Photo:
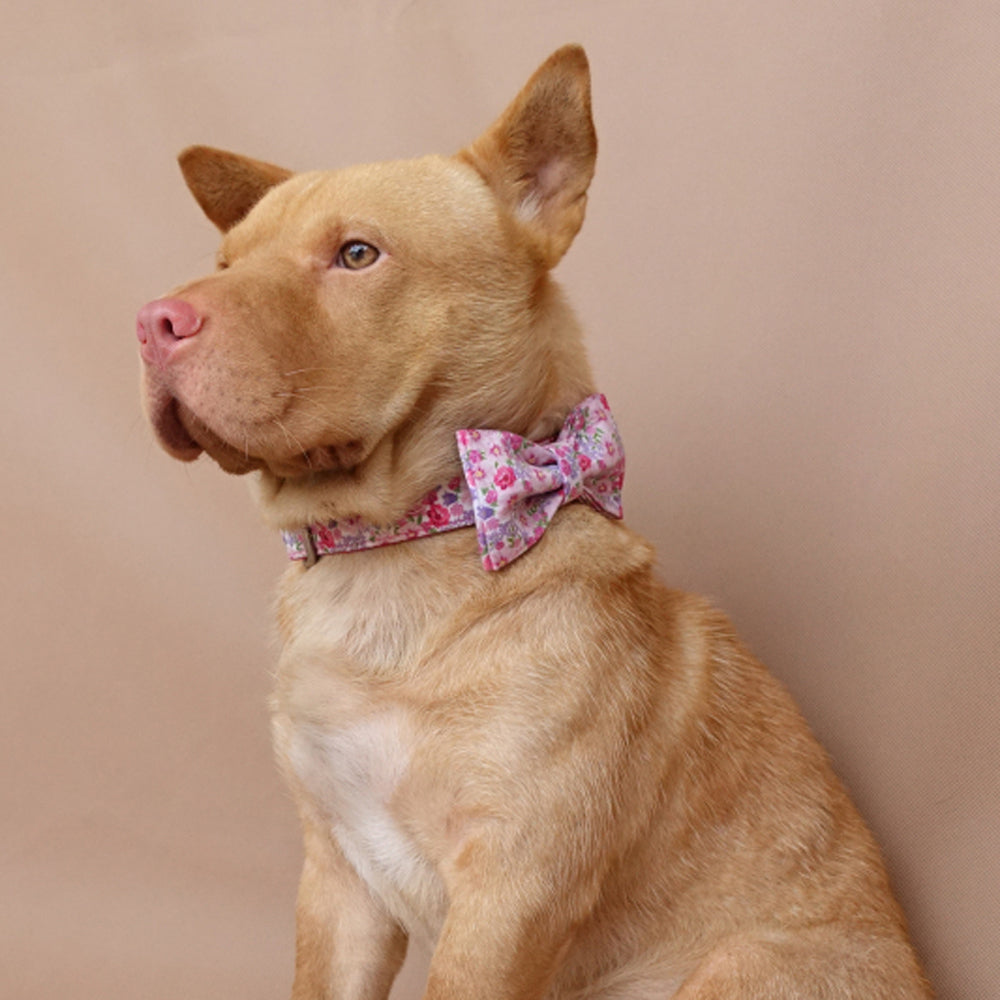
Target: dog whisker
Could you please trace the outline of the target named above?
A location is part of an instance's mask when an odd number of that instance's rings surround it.
[[[307,448],[292,434],[280,419],[275,418],[275,422],[284,435],[289,445],[293,446],[298,453],[302,455],[305,460],[308,467],[312,467]]]
[[[290,377],[311,372],[328,371],[336,371],[337,369],[332,366],[318,366],[314,367],[305,367],[280,373],[281,377]]]
[[[281,398],[296,397],[306,393],[315,392],[337,392],[336,387],[321,385],[314,385],[312,386],[299,386],[285,391],[275,392],[272,395],[276,398]]]

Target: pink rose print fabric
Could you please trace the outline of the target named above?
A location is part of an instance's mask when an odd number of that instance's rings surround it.
[[[441,532],[475,525],[475,519],[466,484],[461,477],[456,477],[446,485],[433,491],[399,521],[388,525],[373,524],[358,517],[320,524],[312,524],[299,531],[283,531],[282,535],[289,558],[313,563],[318,556],[369,549],[416,539]]]
[[[605,397],[597,394],[583,401],[570,413],[557,440],[539,444],[507,431],[463,430],[456,434],[466,480],[473,497],[476,524],[484,568],[497,571],[538,542],[559,507],[580,499],[612,517],[622,518],[621,492],[624,474],[624,449]]]
[[[299,531],[282,532],[289,558],[311,564],[319,556],[389,545],[463,527],[476,526],[484,569],[499,570],[537,543],[560,506],[580,500],[613,517],[622,518],[621,492],[624,474],[624,449],[605,397],[594,394],[571,411],[556,441],[536,443],[510,432],[490,430],[460,430],[456,436],[464,474],[432,492],[402,519],[392,525],[374,525],[357,518],[311,525]]]

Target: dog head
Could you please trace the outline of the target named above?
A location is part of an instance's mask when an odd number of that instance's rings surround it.
[[[217,271],[143,307],[138,322],[146,412],[163,447],[176,458],[190,461],[205,451],[230,473],[259,470],[260,496],[269,519],[280,526],[357,514],[388,521],[458,469],[453,432],[466,426],[494,426],[542,437],[593,387],[574,321],[548,276],[580,228],[596,153],[586,56],[572,45],[549,57],[492,127],[460,153],[299,174],[263,162],[205,147],[189,148],[179,157],[185,180],[204,212],[223,234]]]

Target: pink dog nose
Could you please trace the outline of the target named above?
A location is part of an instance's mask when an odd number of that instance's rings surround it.
[[[147,362],[163,364],[180,342],[197,334],[203,325],[203,318],[193,306],[181,299],[159,299],[146,304],[137,315],[137,336],[142,346],[141,351],[142,356]]]

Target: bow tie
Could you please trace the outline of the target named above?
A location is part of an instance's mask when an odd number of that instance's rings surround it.
[[[464,475],[433,491],[399,521],[388,525],[376,525],[357,517],[308,526],[301,530],[282,533],[290,558],[313,563],[318,556],[389,545],[463,527],[476,526],[483,567],[495,571],[503,568],[538,542],[560,506],[580,500],[613,517],[622,518],[621,494],[624,471],[624,449],[605,397],[594,394],[572,410],[556,440],[537,443],[510,432],[484,429],[459,430],[456,437]]]
[[[556,441],[538,444],[510,432],[490,430],[461,430],[456,434],[466,482],[472,494],[477,532],[484,567],[489,570],[500,569],[538,542],[559,507],[579,499],[617,519],[622,517],[621,493],[624,473],[624,449],[606,400],[602,395],[589,396],[570,413]]]

